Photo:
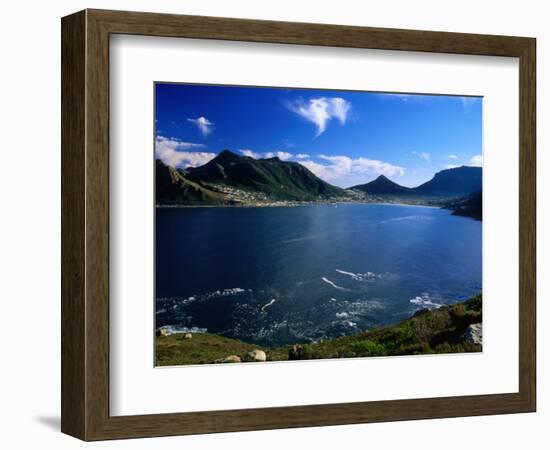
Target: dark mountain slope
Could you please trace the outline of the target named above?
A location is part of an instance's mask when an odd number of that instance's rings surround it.
[[[183,172],[165,165],[162,161],[156,159],[156,171],[155,175],[156,195],[156,204],[159,205],[216,205],[229,203],[218,193],[209,190],[190,180],[185,177]]]
[[[457,200],[449,203],[445,205],[445,208],[452,210],[454,215],[469,217],[473,218],[477,220],[482,220],[482,192],[478,191],[462,199]]]
[[[216,185],[224,185],[247,191],[260,192],[275,200],[296,200],[301,201],[310,200],[327,199],[347,196],[346,190],[330,185],[316,176],[304,166],[296,162],[282,161],[278,158],[258,159],[238,155],[225,149],[208,163],[200,167],[187,169],[186,178],[203,186]]]
[[[400,185],[390,180],[384,175],[380,175],[379,177],[372,181],[365,184],[353,186],[348,189],[358,190],[367,194],[376,195],[406,195],[410,193],[411,189]]]
[[[422,196],[445,197],[463,197],[478,191],[482,189],[482,167],[461,166],[460,167],[443,170],[435,174],[433,178],[427,182],[411,190],[411,194]]]

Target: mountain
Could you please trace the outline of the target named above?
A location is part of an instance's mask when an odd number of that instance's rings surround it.
[[[270,200],[295,201],[309,201],[327,199],[346,196],[347,192],[320,179],[304,166],[296,162],[282,161],[277,157],[265,159],[257,159],[238,155],[228,150],[224,150],[208,163],[200,167],[186,169],[186,178],[205,187],[216,186],[225,186],[258,194],[262,194]]]
[[[460,167],[443,170],[435,174],[433,178],[427,182],[411,190],[414,195],[436,197],[463,197],[478,191],[482,189],[482,167],[461,166]]]
[[[182,170],[169,167],[159,160],[156,161],[156,204],[162,205],[244,205],[267,204],[277,202],[322,201],[331,200],[364,201],[383,201],[446,206],[456,204],[448,202],[466,201],[468,196],[481,191],[482,185],[482,168],[465,166],[443,170],[435,174],[432,179],[415,188],[404,187],[390,180],[383,175],[368,183],[354,186],[346,190],[332,185],[320,179],[299,162],[283,161],[278,158],[256,159],[224,150],[209,162],[199,167]],[[455,205],[463,210],[470,208],[475,216],[476,201],[474,197],[469,205]]]
[[[186,205],[201,204],[216,205],[228,203],[222,195],[207,189],[194,182],[187,179],[182,171],[173,168],[166,165],[161,160],[156,160],[155,174],[156,200],[156,205]]]
[[[365,184],[355,186],[348,188],[352,190],[357,190],[363,192],[367,194],[376,195],[394,195],[398,196],[410,194],[411,189],[400,185],[390,180],[384,175],[380,175],[379,177],[372,181]]]
[[[224,150],[208,163],[197,168],[175,169],[166,165],[160,160],[156,160],[156,205],[218,205],[267,203],[277,201],[310,201],[325,200],[348,197],[349,193],[345,190],[327,183],[316,176],[304,166],[295,162],[283,161],[278,158],[256,159],[236,154],[228,150]]]
[[[383,175],[368,183],[351,187],[350,190],[359,191],[369,195],[392,197],[398,197],[405,200],[409,198],[417,201],[423,199],[450,199],[463,198],[475,192],[481,191],[482,187],[482,167],[461,166],[460,167],[443,170],[435,174],[432,179],[415,188],[410,188],[402,186],[390,180]]]
[[[444,207],[453,211],[453,214],[456,215],[468,217],[471,217],[477,220],[482,220],[482,191],[480,190],[464,198],[447,203]]]

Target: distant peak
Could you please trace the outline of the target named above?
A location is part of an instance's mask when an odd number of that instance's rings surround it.
[[[238,156],[237,154],[227,149],[223,149],[218,155],[220,157],[234,156]]]
[[[385,180],[390,181],[385,175],[382,174],[380,175],[376,178],[376,180],[380,180],[385,181]]]
[[[224,161],[228,162],[229,161],[236,161],[241,159],[241,156],[229,150],[225,149],[224,148],[212,161],[220,162]]]

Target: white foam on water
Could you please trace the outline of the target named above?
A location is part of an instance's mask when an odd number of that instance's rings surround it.
[[[343,275],[350,276],[353,280],[358,281],[375,281],[373,280],[383,277],[381,276],[369,271],[364,273],[357,273],[346,271],[339,269],[335,269],[335,271]]]
[[[423,293],[419,296],[414,297],[416,298],[410,299],[410,303],[414,304],[418,306],[425,307],[430,309],[433,308],[437,309],[443,306],[443,304],[438,303],[434,302],[428,293]]]
[[[272,299],[267,303],[261,307],[261,311],[265,311],[265,309],[273,305],[276,301],[276,299],[272,298],[274,299]]]
[[[207,332],[207,328],[194,327],[180,327],[172,325],[166,325],[161,327],[160,327],[156,330],[164,330],[166,331],[168,335],[180,333],[205,333]]]
[[[383,220],[378,223],[383,224],[399,221],[408,220],[429,220],[433,219],[429,216],[421,215],[409,215],[407,216],[403,216],[389,219]]]
[[[321,277],[322,281],[330,285],[336,289],[345,291],[349,291],[350,290],[343,287],[337,285],[333,282],[327,278],[325,277]]]

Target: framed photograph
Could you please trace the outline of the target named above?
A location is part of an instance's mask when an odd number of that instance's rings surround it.
[[[62,431],[85,440],[98,440],[527,412],[536,409],[535,256],[535,38],[529,38],[96,10],[87,10],[62,18]]]

